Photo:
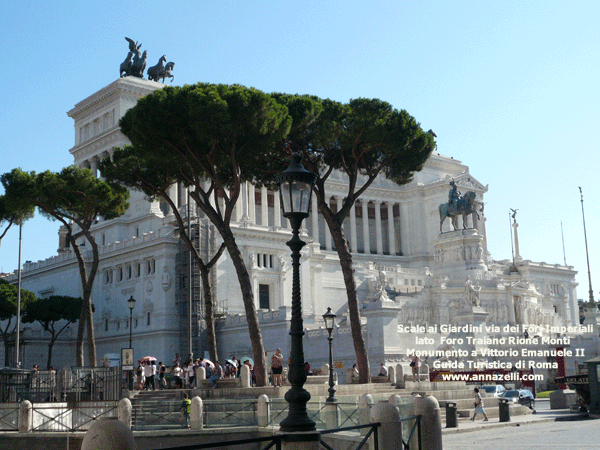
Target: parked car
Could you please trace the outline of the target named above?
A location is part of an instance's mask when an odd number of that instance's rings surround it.
[[[490,395],[494,397],[500,397],[500,396],[505,390],[504,386],[502,385],[482,385],[480,389],[485,391],[488,395]]]
[[[524,389],[520,390],[511,390],[503,392],[500,396],[502,398],[506,398],[510,399],[513,403],[517,403],[522,405],[527,406],[533,410],[535,403],[534,397],[531,391]]]

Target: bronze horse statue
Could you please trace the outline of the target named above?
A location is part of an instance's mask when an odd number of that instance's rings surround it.
[[[167,60],[164,54],[158,61],[157,65],[150,67],[147,72],[149,80],[158,82],[161,78],[163,83],[166,77],[171,78],[171,81],[173,81],[174,77],[171,72],[173,70],[175,63],[173,62],[168,62],[166,65],[164,64]]]
[[[134,55],[133,61],[131,69],[131,75],[139,78],[143,78],[144,71],[146,66],[147,52],[148,51],[144,51],[139,59],[136,59],[138,55]]]
[[[440,225],[440,233],[443,233],[442,228],[444,222],[447,217],[450,217],[455,231],[458,230],[458,224],[457,217],[462,214],[463,218],[463,229],[467,229],[467,216],[470,214],[476,214],[479,220],[480,218],[479,213],[474,207],[476,196],[475,191],[467,191],[462,198],[458,199],[457,204],[444,203],[439,205]]]
[[[158,81],[160,77],[161,72],[164,72],[165,68],[165,64],[167,60],[166,55],[163,55],[159,60],[157,64],[153,66],[152,66],[147,70],[148,80],[153,81]]]

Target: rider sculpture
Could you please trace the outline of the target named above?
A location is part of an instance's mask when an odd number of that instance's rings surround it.
[[[475,191],[468,191],[462,197],[454,180],[453,179],[450,183],[451,188],[448,195],[449,201],[448,203],[439,205],[440,223],[440,233],[443,233],[442,229],[443,223],[448,216],[451,220],[452,224],[455,231],[458,230],[458,224],[457,217],[462,214],[463,218],[463,229],[467,229],[467,216],[470,214],[476,214],[479,219],[480,217],[478,211],[474,207],[476,196]]]

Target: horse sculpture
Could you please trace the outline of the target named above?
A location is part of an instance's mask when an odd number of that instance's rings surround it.
[[[120,77],[129,76],[131,72],[132,62],[133,52],[129,51],[127,56],[126,58],[120,66]]]
[[[155,66],[152,66],[147,70],[148,80],[153,81],[157,81],[161,78],[161,73],[165,71],[165,64],[167,60],[166,55],[163,55]]]
[[[144,51],[140,58],[138,60],[136,55],[134,55],[133,62],[131,69],[131,75],[139,78],[143,78],[144,71],[146,66],[147,52],[148,51]]]
[[[165,78],[171,78],[171,82],[173,82],[175,76],[171,73],[174,67],[175,63],[173,62],[168,62],[165,67],[165,70],[159,76],[159,78],[162,78],[162,82],[164,83]]]
[[[479,213],[474,207],[476,196],[475,191],[467,191],[462,198],[458,199],[456,204],[445,203],[439,205],[440,225],[440,233],[443,233],[442,228],[444,222],[447,217],[450,217],[454,230],[458,230],[458,224],[457,217],[462,214],[463,218],[463,229],[467,229],[467,216],[470,214],[476,214],[479,220],[480,218]]]

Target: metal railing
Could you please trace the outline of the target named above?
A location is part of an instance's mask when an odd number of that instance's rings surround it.
[[[82,367],[80,368],[66,368],[57,372],[52,370],[28,371],[23,370],[0,372],[0,399],[1,403],[10,402],[20,402],[28,399],[33,403],[46,402],[79,401],[119,400],[121,396],[122,374],[120,367],[102,367],[96,368]]]
[[[264,447],[257,447],[263,450],[267,450],[273,448],[280,450],[283,442],[287,441],[289,435],[285,434],[278,434],[271,436],[265,437],[231,440],[219,442],[163,448],[165,450],[191,450],[214,449],[225,447],[247,446],[250,444],[258,444],[265,443]],[[353,450],[360,450],[365,446],[369,439],[373,436],[373,450],[378,450],[378,429],[381,423],[372,423],[370,424],[320,431],[319,443],[319,447],[329,450],[335,450],[330,445],[323,441],[322,436],[342,432],[364,429],[369,429],[363,438]],[[256,446],[251,447],[256,449]]]
[[[19,404],[15,402],[11,403],[4,403],[0,404],[0,431],[18,431],[18,424]]]
[[[118,406],[118,402],[114,401],[109,402],[104,401],[100,402],[79,402],[74,405],[62,402],[56,403],[32,404],[32,432],[39,432],[54,431],[63,432],[86,431],[91,425],[96,420],[103,417],[117,417]]]

